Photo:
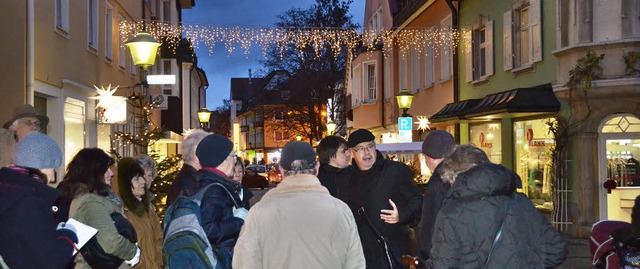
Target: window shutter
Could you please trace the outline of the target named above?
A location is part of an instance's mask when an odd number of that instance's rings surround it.
[[[464,35],[464,46],[463,48],[465,52],[465,70],[466,74],[465,81],[469,82],[473,81],[473,64],[472,53],[473,49],[472,38],[472,32],[474,31],[470,30],[472,31],[467,31]]]
[[[493,26],[494,22],[492,21],[488,21],[485,25],[485,39],[487,43],[486,50],[486,76],[490,76],[494,74],[494,68],[493,47]]]
[[[511,70],[513,67],[512,34],[512,11],[510,10],[503,14],[503,54],[503,71]]]
[[[532,46],[531,45],[532,50],[531,61],[534,62],[538,62],[542,60],[542,56],[541,21],[541,0],[530,0],[530,14],[529,21]]]

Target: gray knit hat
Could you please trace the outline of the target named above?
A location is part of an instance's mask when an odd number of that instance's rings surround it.
[[[19,166],[39,169],[52,168],[58,168],[62,163],[62,158],[63,158],[61,150],[57,143],[48,136],[41,133],[32,133],[21,139],[16,145],[15,160],[14,164]]]

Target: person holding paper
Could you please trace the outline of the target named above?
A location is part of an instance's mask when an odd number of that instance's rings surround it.
[[[69,164],[63,181],[64,183],[65,196],[72,199],[68,216],[98,230],[96,235],[97,241],[105,253],[118,257],[123,261],[118,268],[129,268],[137,264],[140,258],[140,248],[118,232],[111,215],[114,211],[123,215],[123,208],[108,198],[111,181],[114,174],[110,169],[115,161],[99,148],[86,148],[79,151],[74,157]],[[81,253],[75,257],[76,268],[91,268]]]
[[[14,164],[0,169],[0,232],[0,254],[9,268],[64,268],[71,263],[77,238],[74,225],[56,222],[56,216],[59,210],[58,202],[62,196],[61,192],[48,186],[46,182],[54,176],[54,169],[59,167],[62,162],[62,153],[56,142],[46,135],[38,133],[33,133],[20,140],[15,147],[15,155]],[[11,144],[12,136],[1,136],[0,151],[8,150],[4,147]]]

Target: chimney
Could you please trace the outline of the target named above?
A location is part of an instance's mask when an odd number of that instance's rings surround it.
[[[252,71],[249,67],[248,71],[249,75],[249,80],[248,78],[249,84],[252,84]]]

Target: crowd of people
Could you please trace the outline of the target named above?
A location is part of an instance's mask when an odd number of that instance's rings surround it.
[[[402,261],[402,255],[414,255],[423,268],[554,268],[567,258],[567,246],[565,240],[536,209],[528,198],[517,190],[521,181],[517,174],[502,165],[491,163],[483,151],[471,145],[457,145],[453,136],[442,130],[430,131],[423,143],[421,151],[432,174],[423,193],[416,185],[411,169],[403,163],[387,159],[376,149],[375,136],[365,128],[351,132],[347,140],[338,136],[326,136],[315,149],[308,143],[296,141],[287,143],[282,150],[278,167],[283,177],[282,182],[270,190],[255,204],[251,204],[252,192],[241,185],[246,163],[234,151],[232,142],[226,137],[197,130],[190,133],[181,144],[183,164],[169,191],[166,203],[173,216],[184,216],[183,199],[188,198],[198,206],[196,223],[206,236],[206,242],[211,248],[217,268],[408,268]],[[168,218],[163,229],[151,201],[155,195],[148,190],[157,173],[153,160],[145,155],[115,160],[100,148],[81,149],[67,165],[64,176],[55,189],[47,183],[57,183],[55,171],[62,165],[62,153],[56,142],[43,133],[49,120],[28,104],[15,109],[13,116],[0,131],[0,235],[0,268],[164,268],[169,260],[163,248]],[[98,233],[78,249],[81,233],[73,224],[78,222],[97,229]],[[192,243],[183,249],[198,249]],[[170,268],[184,268],[172,263]]]

